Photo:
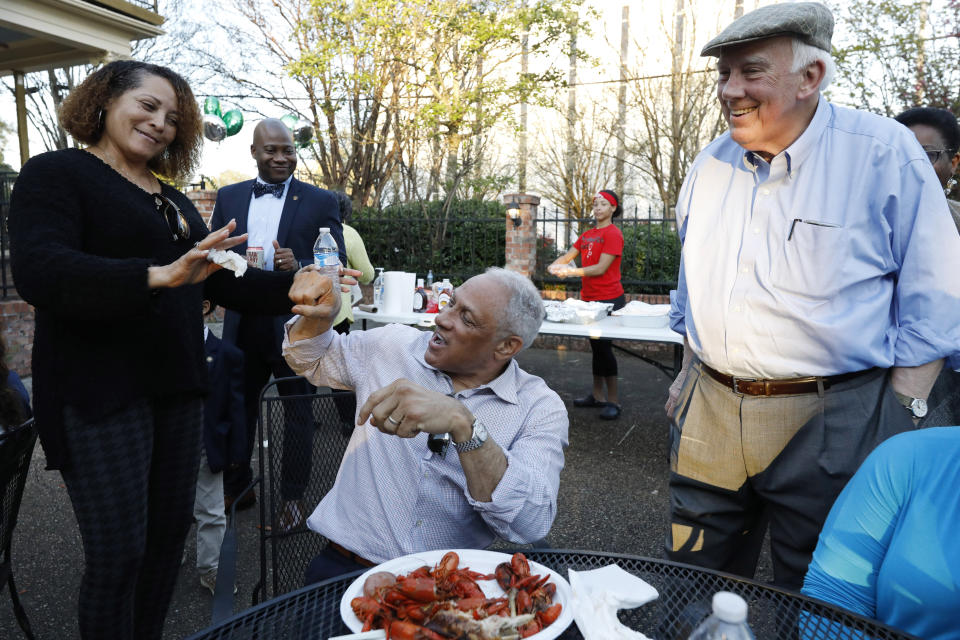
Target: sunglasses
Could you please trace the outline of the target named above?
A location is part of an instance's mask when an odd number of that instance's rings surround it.
[[[172,235],[173,241],[190,239],[190,227],[185,217],[177,205],[167,197],[160,194],[153,194],[158,211],[162,214]]]

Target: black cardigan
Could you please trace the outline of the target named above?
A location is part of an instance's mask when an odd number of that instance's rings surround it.
[[[35,417],[50,469],[58,469],[70,464],[63,443],[62,418],[64,406],[70,405],[86,420],[96,420],[134,400],[175,396],[199,397],[207,392],[202,313],[203,284],[152,290],[147,287],[147,267],[171,263],[209,233],[189,198],[165,183],[161,193],[177,203],[191,226],[191,238],[175,242],[152,197],[89,152],[72,149],[39,154],[24,165],[13,190],[8,223],[13,275],[20,296],[35,307],[35,332],[32,358]],[[207,295],[222,305],[248,313],[287,314],[292,304],[287,296],[293,274],[250,270],[240,279],[224,269],[213,274],[205,283]]]

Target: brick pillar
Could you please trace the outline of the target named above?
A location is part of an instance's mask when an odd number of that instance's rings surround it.
[[[534,224],[536,213],[540,200],[539,196],[529,194],[516,193],[503,195],[504,203],[514,200],[519,202],[519,226],[514,226],[514,220],[508,216],[506,223],[505,252],[505,268],[518,272],[528,277],[532,277],[535,268],[536,256],[536,229]]]
[[[186,192],[187,197],[191,200],[207,225],[209,227],[217,195],[217,190],[195,190]]]

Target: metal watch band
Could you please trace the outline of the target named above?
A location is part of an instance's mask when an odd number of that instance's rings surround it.
[[[472,427],[472,438],[462,443],[453,442],[454,446],[459,453],[470,451],[480,448],[488,438],[488,433],[486,429],[479,419],[475,418]]]

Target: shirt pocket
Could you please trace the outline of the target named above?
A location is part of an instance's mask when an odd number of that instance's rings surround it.
[[[796,219],[787,226],[786,231],[771,260],[771,282],[779,291],[809,299],[824,299],[834,297],[844,285],[842,275],[850,253],[848,230],[836,223],[811,219]]]

